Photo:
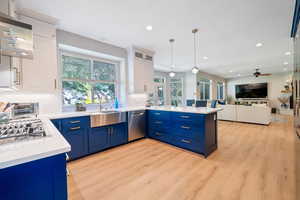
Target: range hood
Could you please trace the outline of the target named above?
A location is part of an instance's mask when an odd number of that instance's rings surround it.
[[[4,14],[0,13],[0,54],[3,55],[15,57],[19,57],[29,59],[33,59],[33,38],[32,25],[17,21],[9,16]]]

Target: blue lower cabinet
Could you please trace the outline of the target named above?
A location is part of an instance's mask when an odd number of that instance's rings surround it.
[[[126,123],[121,123],[116,125],[110,126],[110,145],[111,147],[123,144],[128,142],[128,134],[127,127]]]
[[[71,150],[68,154],[71,160],[76,159],[83,156],[87,155],[88,153],[87,138],[86,140],[87,135],[86,130],[72,130],[74,131],[70,131],[63,133],[64,138],[66,139],[71,146]]]
[[[61,131],[61,120],[59,119],[54,119],[52,120],[51,120],[55,127],[60,131]]]
[[[109,128],[107,127],[98,127],[96,128],[91,128],[89,134],[89,153],[92,153],[100,151],[109,147]]]
[[[192,138],[198,141],[200,141],[204,140],[204,126],[196,126],[190,123],[184,122],[178,122],[176,123],[175,123],[172,129],[172,133],[177,136],[188,137],[188,138]]]
[[[101,127],[91,128],[89,134],[89,153],[93,153],[98,152],[105,149],[123,144],[127,143],[128,142],[128,138],[127,123],[121,123],[114,125]]]
[[[56,119],[52,120],[52,122],[61,133],[71,146],[71,151],[67,153],[70,159],[71,160],[79,158],[84,156],[88,154],[88,133],[90,125],[90,118],[89,116],[85,116],[83,117],[74,117],[70,118]]]
[[[167,142],[167,143],[171,142],[171,138],[170,134],[160,131],[152,129],[150,130],[149,131],[149,137],[153,138],[154,139],[161,140],[159,141]]]
[[[217,149],[217,118],[216,113],[208,114],[182,113],[184,112],[171,112],[153,111],[149,110],[148,113],[148,136],[155,139],[186,149],[202,154],[206,157],[211,153]]]
[[[66,165],[66,158],[65,154],[61,154],[54,156],[10,167],[0,170],[0,199],[7,200],[63,200],[67,200],[67,188]]]
[[[197,141],[191,138],[185,137],[181,137],[177,136],[179,137],[173,137],[173,139],[171,143],[176,146],[183,148],[199,153],[203,153],[204,151],[204,144],[203,146],[202,142]]]

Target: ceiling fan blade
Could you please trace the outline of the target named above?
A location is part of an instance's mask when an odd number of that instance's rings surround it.
[[[258,75],[260,76],[271,76],[273,74],[267,73],[263,74]]]

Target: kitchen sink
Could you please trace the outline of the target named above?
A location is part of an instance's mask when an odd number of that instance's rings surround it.
[[[127,120],[126,112],[122,112],[107,110],[108,111],[103,111],[96,113],[94,113],[90,115],[91,127],[98,127],[103,126],[116,124],[124,122],[128,121]]]

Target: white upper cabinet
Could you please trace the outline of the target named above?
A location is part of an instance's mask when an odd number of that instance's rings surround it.
[[[129,80],[128,78],[129,85],[129,89],[130,93],[147,93],[145,94],[153,93],[154,89],[153,81],[154,67],[153,60],[154,52],[147,50],[133,47],[129,51],[129,70],[128,68],[129,76]]]
[[[58,67],[57,56],[56,33],[56,26],[30,18],[22,16],[18,19],[33,26],[33,37],[34,47],[33,56],[33,60],[23,59],[20,64],[18,58],[14,59],[15,62],[12,64],[18,69],[20,73],[20,77],[16,77],[19,79],[19,84],[18,88],[24,91],[46,93],[51,93],[57,90]]]

